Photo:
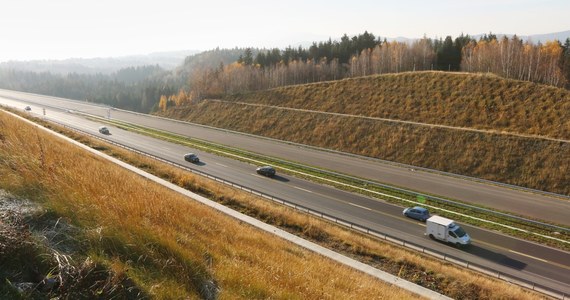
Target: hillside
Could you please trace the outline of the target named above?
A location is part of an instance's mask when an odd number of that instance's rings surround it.
[[[171,108],[161,115],[188,121],[347,152],[460,174],[564,194],[570,194],[570,127],[570,93],[566,90],[525,82],[503,79],[495,76],[434,72],[417,72],[365,77],[281,88],[245,94],[227,96],[221,100],[206,100],[186,106]],[[390,120],[421,122],[425,124],[395,122]],[[451,128],[429,126],[429,124],[447,125]],[[292,110],[287,108],[305,109],[310,111]],[[329,112],[347,115],[335,115]]]
[[[510,80],[490,75],[439,72],[412,72],[399,74],[380,75],[279,88],[247,94],[226,96],[223,100],[338,113],[453,126],[502,131],[548,137],[558,139],[570,140],[570,91],[563,89],[522,81]]]

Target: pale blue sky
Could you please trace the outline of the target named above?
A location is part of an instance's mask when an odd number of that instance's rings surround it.
[[[164,0],[159,1],[129,0],[5,0],[0,5],[0,60],[59,59],[74,57],[103,57],[176,50],[208,50],[218,46],[222,48],[245,47],[283,47],[301,42],[339,38],[345,33],[351,36],[367,31],[382,37],[435,37],[456,36],[462,33],[474,34],[487,33],[514,33],[520,35],[540,34],[570,30],[570,0],[402,0],[396,1],[278,0],[224,1]]]

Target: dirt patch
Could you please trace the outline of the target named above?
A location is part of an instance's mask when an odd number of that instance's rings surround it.
[[[0,190],[0,299],[22,298],[27,299],[46,299],[55,298],[78,299],[90,299],[94,298],[105,299],[113,298],[122,299],[141,299],[148,298],[124,272],[117,272],[95,262],[88,256],[84,255],[78,238],[81,234],[81,229],[73,226],[64,220],[47,212],[43,207],[31,201],[20,199]]]
[[[28,243],[29,237],[29,231],[26,230],[26,226],[22,216],[31,214],[34,211],[38,209],[38,207],[27,201],[20,201],[12,197],[8,194],[1,190],[0,191],[0,257],[8,257],[14,250],[24,246]]]

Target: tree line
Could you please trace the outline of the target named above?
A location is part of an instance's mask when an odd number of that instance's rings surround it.
[[[113,107],[140,112],[149,112],[157,109],[157,105],[161,95],[174,93],[181,87],[168,83],[167,73],[157,66],[142,66],[122,69],[110,75],[96,74],[83,74],[71,73],[66,75],[54,74],[48,72],[38,73],[27,71],[8,70],[0,69],[0,88],[41,94],[105,104]]]
[[[41,94],[105,104],[118,108],[140,112],[147,113],[157,110],[161,95],[172,95],[181,89],[188,88],[188,79],[195,70],[201,70],[224,64],[235,62],[244,51],[244,48],[224,49],[218,48],[188,56],[182,65],[171,71],[166,71],[156,65],[152,65],[122,68],[110,74],[94,73],[84,73],[72,72],[64,74],[53,72],[38,72],[18,69],[9,64],[0,66],[0,88]]]
[[[490,72],[509,78],[531,81],[570,88],[570,38],[563,45],[559,41],[534,44],[516,37],[510,38],[487,34],[477,40],[467,35],[434,39],[424,37],[412,42],[388,41],[368,32],[350,37],[345,34],[337,41],[330,40],[314,43],[308,47],[288,47],[284,49],[260,49],[252,48],[216,49],[189,56],[181,66],[169,72],[157,66],[134,67],[122,69],[110,75],[71,73],[67,75],[0,69],[0,88],[10,89],[95,102],[110,105],[114,107],[147,113],[173,105],[206,97],[218,97],[225,94],[259,90],[284,86],[378,74],[432,70],[476,72]]]
[[[558,86],[562,86],[567,85],[570,78],[569,68],[570,64],[570,39],[567,39],[564,45],[556,41],[550,41],[544,44],[533,44],[529,42],[524,42],[516,36],[510,39],[505,37],[499,40],[495,39],[488,41],[484,40],[477,42],[471,41],[462,50],[462,59],[461,70],[469,72],[490,72],[508,78],[544,83],[549,85]]]
[[[267,89],[283,86],[316,82],[377,74],[432,70],[476,72],[489,72],[508,78],[537,82],[561,87],[570,84],[570,39],[566,40],[564,45],[557,41],[534,44],[529,41],[523,42],[518,36],[497,38],[495,34],[483,35],[478,41],[464,34],[454,39],[448,36],[444,39],[432,39],[424,37],[411,43],[381,40],[369,32],[349,38],[345,35],[340,41],[331,41],[314,43],[308,49],[289,47],[282,51],[278,49],[263,50],[247,48],[236,62],[228,65],[221,64],[213,68],[206,68],[192,74],[189,78],[188,89],[173,95],[161,97],[159,108],[164,109],[169,106],[207,97],[217,97],[227,94]]]

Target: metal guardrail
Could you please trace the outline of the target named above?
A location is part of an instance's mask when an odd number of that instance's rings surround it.
[[[330,174],[343,178],[347,178],[351,180],[363,183],[370,186],[373,186],[396,191],[405,194],[415,197],[420,196],[433,201],[476,211],[482,212],[488,214],[516,220],[525,223],[531,224],[562,231],[569,232],[570,234],[570,228],[568,228],[551,224],[533,220],[522,217],[475,206],[468,204],[430,195],[417,192],[376,182],[363,179],[335,172],[316,168],[308,166],[302,166],[306,168],[323,173]]]
[[[282,160],[277,158],[269,158],[272,160],[283,164],[292,165],[299,168],[308,169],[315,172],[322,173],[334,176],[338,178],[347,179],[351,181],[358,182],[368,186],[372,186],[385,189],[391,190],[417,198],[419,196],[423,197],[432,201],[442,203],[476,211],[483,212],[483,213],[512,219],[521,222],[553,229],[563,231],[570,233],[570,228],[568,228],[551,224],[533,220],[522,217],[475,206],[468,204],[421,193],[372,181],[332,171],[326,170]],[[250,153],[249,151],[239,150],[246,153]]]
[[[472,210],[494,215],[519,221],[524,223],[531,224],[553,229],[555,231],[564,231],[570,233],[570,228],[555,225],[533,220],[526,218],[475,206],[459,202],[425,194],[376,182],[363,179],[335,172],[302,165],[286,161],[276,158],[271,158],[272,160],[292,165],[301,167],[322,173],[326,173],[338,177],[360,182],[382,188],[394,190],[398,192],[416,197],[420,196],[433,201],[453,205]],[[517,188],[523,190],[561,197],[565,198],[567,196],[522,187],[474,178],[461,175],[457,176],[472,179],[477,179],[477,181],[486,182],[512,188]],[[255,136],[250,134],[237,132],[194,123],[168,119],[166,120],[182,123],[187,123],[193,125],[225,132],[229,132],[249,136]],[[278,140],[278,141],[300,146],[356,157],[362,157],[353,154],[290,142]],[[108,107],[107,108],[137,115],[151,116],[155,118],[166,119],[161,117],[155,116]],[[414,166],[404,165],[412,168],[438,172],[438,173],[456,176],[457,174],[448,173]],[[45,106],[61,110],[62,108],[54,106],[41,104]],[[81,114],[92,116],[94,115],[85,112],[77,111]],[[262,137],[269,140],[274,140],[274,139]],[[240,150],[244,152],[250,152],[245,150]],[[61,125],[66,125],[56,122]],[[99,116],[94,117],[103,118]],[[378,160],[384,162],[388,161]]]
[[[421,170],[428,172],[482,183],[499,186],[515,190],[519,190],[537,194],[561,198],[568,200],[570,200],[570,195],[559,194],[551,192],[500,182],[479,178],[432,169],[424,167],[416,166],[398,162],[386,160],[335,150],[304,144],[262,136],[216,127],[185,121],[178,120],[142,113],[125,110],[124,109],[112,108],[112,110],[120,111],[126,113],[170,121],[183,124],[187,124],[195,126],[219,131],[262,139],[291,145],[326,152],[373,161],[409,169]]]
[[[251,134],[227,129],[221,128],[185,121],[170,119],[158,116],[136,112],[116,108],[103,104],[78,100],[49,96],[45,96],[62,100],[77,102],[77,103],[98,106],[102,108],[153,118],[166,120],[183,124],[187,124],[195,126],[219,131],[247,136],[283,143],[300,147],[352,157],[374,161],[410,169],[414,169],[448,176],[488,184],[499,186],[516,190],[520,190],[532,193],[545,195],[570,200],[570,195],[559,194],[551,192],[510,184],[484,179],[458,174],[422,167],[391,161],[345,152],[304,144],[261,136]],[[41,105],[61,110],[66,109],[56,106],[51,106],[43,102]],[[4,96],[4,97],[26,102],[28,101],[22,99]],[[36,95],[29,93],[16,91],[22,93]],[[39,104],[34,101],[33,104]]]
[[[554,231],[562,231],[570,233],[570,228],[555,225],[534,220],[506,213],[484,208],[435,196],[425,194],[402,188],[392,186],[352,176],[332,171],[321,169],[271,157],[270,159],[279,163],[290,165],[320,173],[331,175],[335,177],[361,183],[365,185],[392,190],[416,198],[419,196],[432,201],[440,203],[480,212],[485,214],[494,215],[499,217],[506,218],[535,226],[541,226],[545,228],[549,228]],[[259,155],[249,151],[240,149],[241,152],[248,154]],[[81,112],[81,114],[93,116],[90,114]],[[199,125],[202,126],[207,127],[209,126]]]
[[[417,244],[402,240],[398,238],[357,224],[332,215],[316,211],[302,205],[296,204],[281,198],[269,195],[257,190],[243,186],[239,184],[179,164],[127,146],[114,141],[107,140],[82,130],[68,126],[58,122],[54,122],[62,126],[87,135],[122,148],[154,159],[191,172],[255,195],[292,208],[296,210],[316,216],[329,221],[370,235],[375,237],[410,249],[451,263],[519,286],[555,298],[565,300],[570,299],[570,295],[568,295],[563,292],[520,278],[502,273],[474,263],[437,251],[428,248]]]

